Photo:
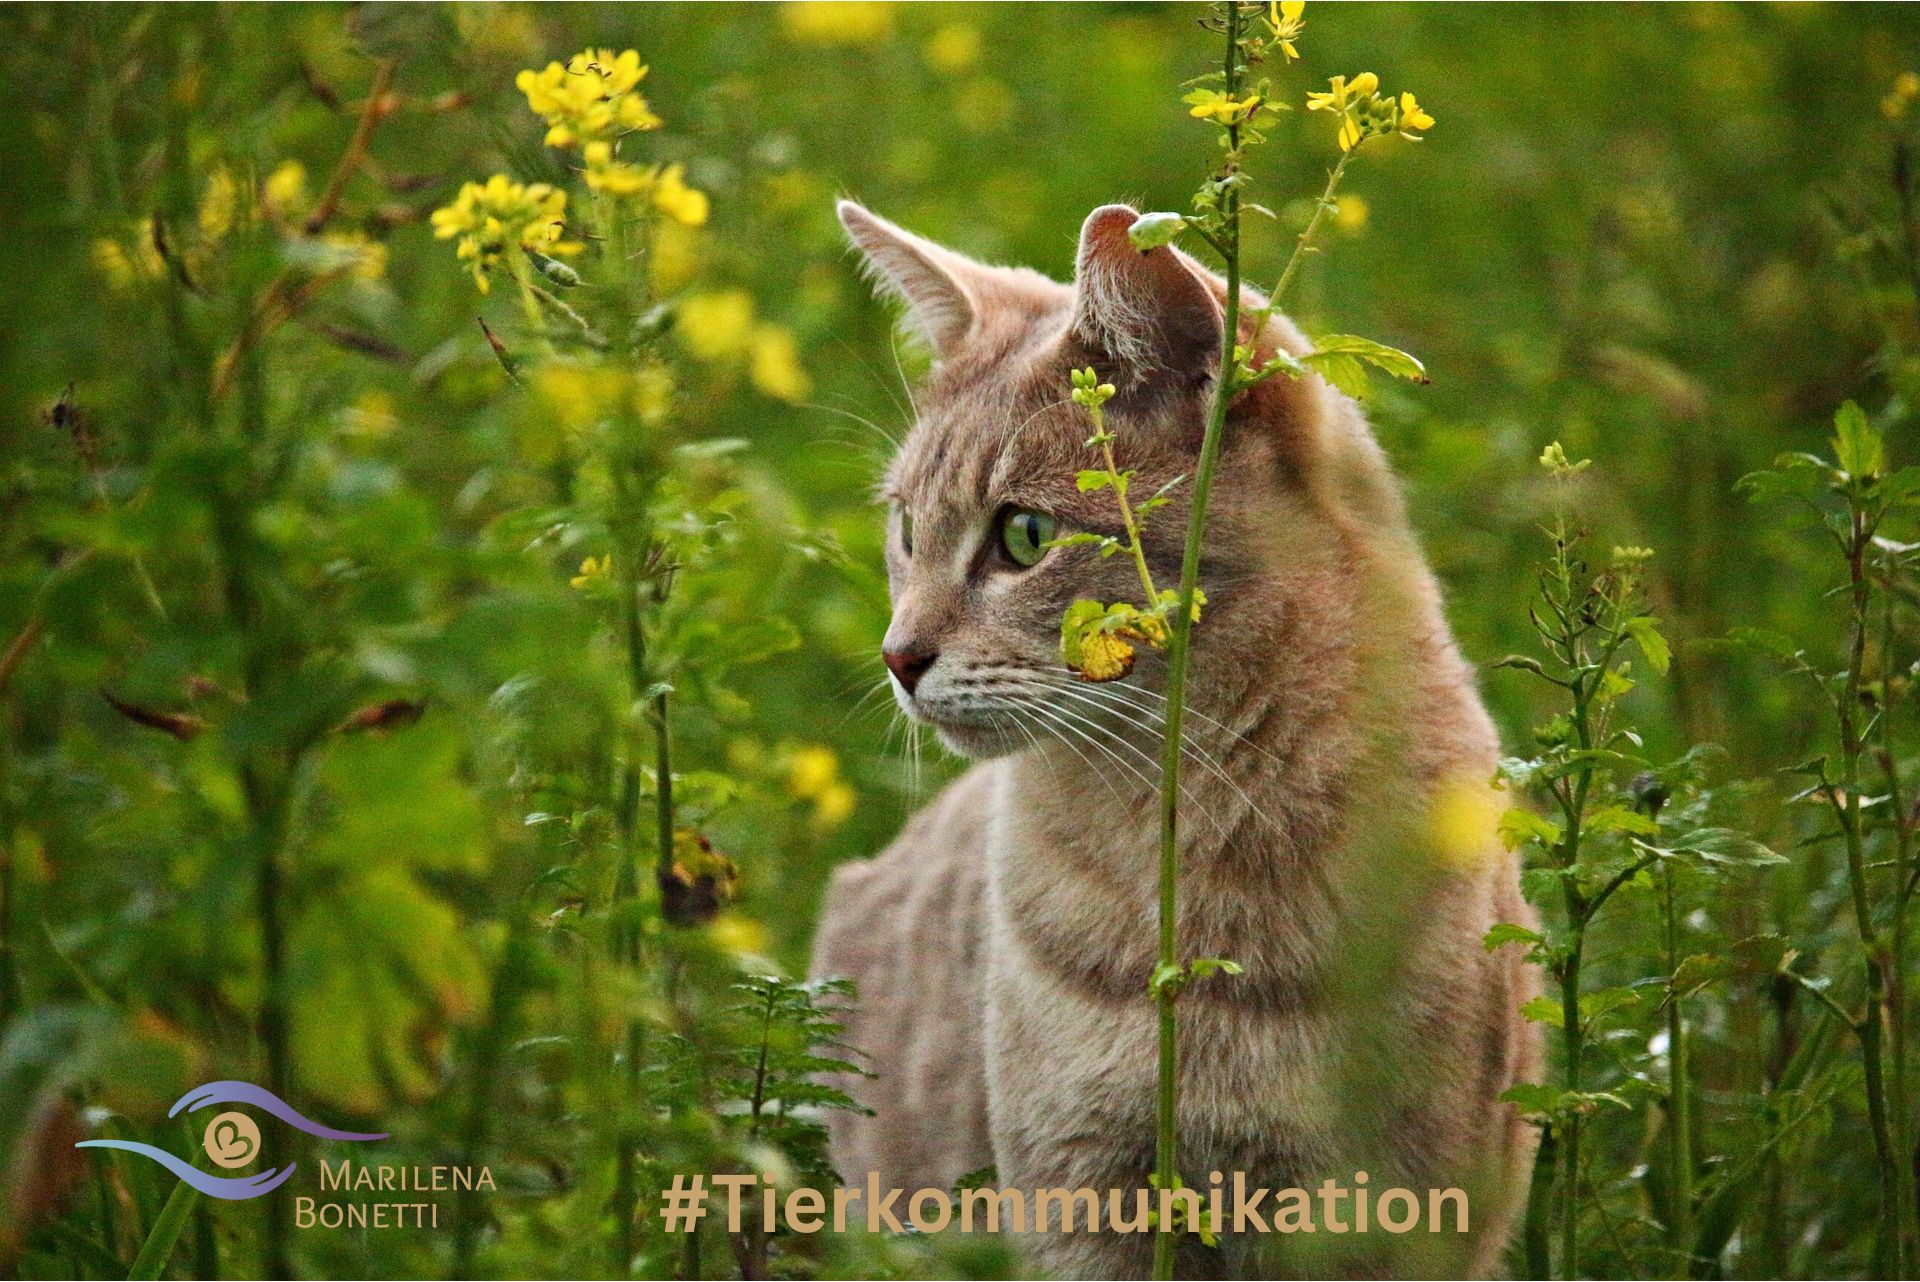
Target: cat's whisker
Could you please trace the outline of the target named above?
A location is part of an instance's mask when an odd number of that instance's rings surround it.
[[[877,699],[889,693],[890,678],[882,678],[878,683],[871,686],[846,713],[836,725],[835,730],[842,729],[857,719],[866,717],[882,710],[883,705],[878,703]]]
[[[1101,725],[1087,716],[1056,704],[1048,705],[1052,712],[1089,728],[1097,734],[1105,736],[1147,764],[1156,778],[1151,779],[1134,768],[1133,773],[1150,790],[1157,790],[1159,786],[1155,780],[1162,774],[1160,762],[1155,758],[1121,736],[1109,727]],[[1226,839],[1229,834],[1210,810],[1200,804],[1183,782],[1180,786],[1181,797],[1198,813],[1207,819],[1219,837]]]
[[[917,422],[919,418],[918,406],[913,397],[911,382],[904,373],[904,366],[900,356],[901,336],[897,330],[889,344],[889,348],[902,391],[905,396],[911,412],[910,421]]]
[[[1243,745],[1277,767],[1286,768],[1285,762],[1253,741],[1247,734],[1213,718],[1189,705],[1183,704],[1183,718],[1190,718],[1216,729],[1229,739]],[[1071,669],[1063,667],[1047,671],[1057,679],[1068,680],[1077,686],[1121,691],[1158,700],[1163,707],[1170,702],[1165,695],[1146,687],[1118,681],[1102,683],[1087,683]]]
[[[1104,746],[1089,738],[1070,724],[1053,717],[1041,702],[1008,695],[1009,702],[1040,719],[1041,728],[1076,755],[1091,774],[1099,777],[1117,805],[1124,805],[1124,799],[1107,774],[1072,741],[1061,730],[1070,731],[1129,772],[1150,790],[1155,786],[1130,765]]]
[[[1145,728],[1163,742],[1165,738],[1165,717],[1153,709],[1129,703],[1111,691],[1103,692],[1113,701],[1107,704],[1094,696],[1102,691],[1102,686],[1080,683],[1071,686],[1063,682],[1052,687],[1060,695],[1102,710],[1119,712],[1124,716],[1129,713],[1153,718],[1162,728],[1156,731],[1150,725]],[[1181,735],[1181,750],[1208,770],[1238,796],[1249,812],[1259,814],[1259,808],[1237,781],[1231,777],[1217,759],[1189,738],[1183,728]]]
[[[837,415],[869,430],[877,436],[891,451],[899,448],[901,440],[873,421],[862,414],[839,407],[816,402],[798,402],[798,407]]]

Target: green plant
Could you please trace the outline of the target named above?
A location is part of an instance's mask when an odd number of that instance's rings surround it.
[[[1155,213],[1138,218],[1128,235],[1137,249],[1151,250],[1189,232],[1219,257],[1226,284],[1219,365],[1193,477],[1178,589],[1158,590],[1140,550],[1140,522],[1168,497],[1164,489],[1135,509],[1129,502],[1130,473],[1117,469],[1101,406],[1114,392],[1090,368],[1074,374],[1073,399],[1087,411],[1095,431],[1086,444],[1100,451],[1103,467],[1079,473],[1080,490],[1111,490],[1122,513],[1126,542],[1072,534],[1066,541],[1099,541],[1102,556],[1125,550],[1139,568],[1143,603],[1076,601],[1062,619],[1062,659],[1089,681],[1113,680],[1131,669],[1134,642],[1166,648],[1166,705],[1159,787],[1158,958],[1149,987],[1158,1015],[1155,1188],[1178,1188],[1177,1001],[1184,986],[1213,972],[1234,973],[1238,965],[1225,959],[1184,959],[1177,938],[1180,779],[1191,632],[1205,599],[1198,582],[1208,507],[1230,406],[1241,394],[1275,373],[1300,378],[1311,370],[1350,392],[1364,388],[1368,363],[1400,377],[1425,378],[1418,360],[1383,345],[1341,334],[1322,339],[1303,357],[1263,346],[1260,337],[1312,245],[1351,160],[1369,140],[1396,134],[1413,139],[1434,123],[1410,95],[1382,97],[1377,76],[1334,77],[1328,92],[1308,95],[1307,108],[1338,117],[1340,154],[1271,294],[1251,317],[1254,346],[1241,345],[1244,275],[1240,246],[1248,150],[1267,140],[1263,130],[1282,109],[1269,79],[1253,79],[1256,69],[1274,53],[1292,62],[1304,24],[1302,0],[1266,6],[1225,0],[1207,26],[1225,40],[1220,69],[1200,77],[1186,99],[1193,117],[1216,125],[1222,157],[1193,198],[1191,214]],[[1170,1278],[1178,1232],[1170,1225],[1155,1235],[1154,1276]]]

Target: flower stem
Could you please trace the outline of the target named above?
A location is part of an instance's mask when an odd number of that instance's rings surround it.
[[[1158,960],[1162,971],[1180,965],[1177,922],[1178,890],[1178,808],[1185,704],[1193,610],[1208,505],[1222,446],[1226,418],[1237,389],[1241,281],[1240,248],[1240,205],[1237,187],[1229,187],[1222,199],[1220,241],[1226,277],[1220,368],[1201,446],[1185,536],[1177,608],[1171,624],[1167,655],[1167,708],[1162,750],[1160,802],[1161,820],[1158,886],[1159,943]],[[1160,984],[1155,991],[1158,1019],[1158,1060],[1156,1114],[1156,1183],[1163,1197],[1176,1185],[1178,1165],[1178,1102],[1177,987]],[[1226,0],[1225,88],[1230,97],[1237,94],[1240,74],[1240,14],[1238,0]],[[1153,1278],[1171,1279],[1178,1236],[1163,1222],[1154,1240]],[[1228,169],[1238,168],[1239,128],[1229,125]]]
[[[1143,608],[1151,610],[1158,602],[1158,593],[1143,551],[1139,528],[1127,495],[1127,481],[1118,468],[1109,435],[1104,431],[1104,412],[1097,406],[1091,410],[1092,417],[1106,469],[1113,482],[1113,486],[1128,540],[1128,550],[1137,570],[1145,595]]]

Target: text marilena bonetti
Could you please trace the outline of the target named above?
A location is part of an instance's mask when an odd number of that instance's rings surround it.
[[[295,1197],[294,1216],[296,1228],[438,1228],[440,1203],[433,1199],[412,1200],[360,1195],[407,1194],[434,1194],[469,1190],[494,1191],[495,1181],[487,1166],[370,1166],[344,1161],[334,1164],[319,1162],[319,1184],[322,1191],[356,1195],[347,1198],[323,1201],[309,1196]]]

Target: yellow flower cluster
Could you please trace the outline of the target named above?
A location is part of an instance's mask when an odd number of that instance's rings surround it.
[[[545,118],[549,126],[545,142],[552,147],[573,147],[596,141],[616,141],[627,133],[658,128],[661,122],[635,88],[648,72],[634,49],[621,52],[589,49],[573,56],[565,66],[551,61],[543,71],[522,70],[514,82],[526,97],[531,109]]]
[[[93,264],[114,289],[125,291],[143,283],[158,280],[166,274],[166,262],[154,241],[154,229],[147,219],[135,219],[127,223],[127,237],[105,236],[95,239],[92,249]]]
[[[751,380],[761,394],[791,402],[803,399],[811,389],[810,380],[799,359],[798,346],[791,332],[779,325],[757,320],[752,296],[741,290],[728,290],[690,295],[678,305],[675,328],[681,341],[695,358],[710,363],[721,364],[744,360]]]
[[[672,406],[674,383],[669,369],[649,363],[631,369],[616,365],[558,360],[543,363],[531,377],[543,428],[558,428],[563,435],[575,437],[592,430],[601,422],[630,413],[645,425],[655,426],[664,421]]]
[[[840,777],[838,759],[828,747],[815,745],[797,748],[790,757],[786,790],[797,799],[811,801],[814,807],[813,822],[818,828],[829,829],[839,826],[853,813],[857,798],[852,788]]]
[[[309,234],[304,224],[311,207],[304,167],[296,160],[283,161],[261,184],[257,200],[248,198],[246,187],[224,166],[210,172],[194,217],[195,234],[176,246],[188,274],[197,275],[211,268],[219,245],[238,231],[265,222],[281,236],[291,258],[314,276],[348,276],[366,281],[383,278],[387,261],[387,247],[360,230]],[[95,241],[92,254],[95,265],[115,288],[124,289],[165,276],[166,268],[153,223],[146,219],[130,224],[131,241],[109,236]]]
[[[662,122],[635,88],[648,72],[636,51],[588,50],[573,56],[566,65],[551,61],[544,70],[522,70],[515,81],[531,108],[550,125],[544,141],[551,147],[580,149],[588,189],[618,199],[648,199],[661,214],[686,226],[700,226],[709,214],[708,196],[686,184],[682,165],[644,166],[619,158],[621,140],[632,133],[658,128]]]
[[[1396,96],[1379,94],[1379,78],[1372,72],[1363,72],[1349,80],[1343,76],[1331,77],[1329,91],[1308,94],[1307,110],[1329,112],[1340,117],[1339,144],[1343,151],[1351,151],[1367,139],[1395,133],[1414,141],[1435,123],[1434,118],[1422,109],[1411,91]]]
[[[431,221],[437,239],[459,238],[456,256],[469,264],[478,288],[483,294],[491,288],[487,273],[501,262],[509,248],[518,246],[555,254],[575,252],[579,246],[563,241],[567,193],[544,183],[520,184],[499,173],[484,183],[466,182],[452,204],[433,211]]]
[[[649,197],[654,207],[669,218],[685,226],[700,226],[706,222],[709,211],[708,196],[684,183],[684,166],[677,163],[663,167],[643,167],[617,159],[610,143],[596,140],[584,147],[585,177],[589,189],[617,197]]]
[[[1275,41],[1283,52],[1287,61],[1297,60],[1300,56],[1294,42],[1300,38],[1304,30],[1303,14],[1306,0],[1270,0],[1268,20]]]
[[[893,31],[895,5],[881,0],[796,0],[781,6],[780,21],[785,34],[796,42],[821,46],[874,44],[886,39]]]

